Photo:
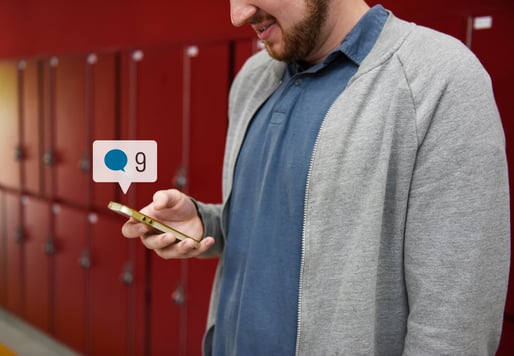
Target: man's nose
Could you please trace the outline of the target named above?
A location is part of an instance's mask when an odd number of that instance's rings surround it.
[[[253,5],[249,4],[249,0],[230,0],[231,17],[231,21],[234,26],[238,27],[243,25],[257,12],[257,8]]]

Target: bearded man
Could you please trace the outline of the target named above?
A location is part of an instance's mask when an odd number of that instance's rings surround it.
[[[220,257],[213,291],[204,346],[205,355],[494,355],[500,336],[509,269],[509,194],[503,131],[487,73],[469,50],[454,38],[399,19],[379,5],[371,8],[362,0],[231,0],[231,19],[235,26],[250,25],[266,48],[248,60],[233,83],[229,99],[229,125],[223,175],[223,204],[215,205],[195,201],[177,190],[158,191],[144,212],[202,239],[199,247],[187,240],[177,243],[174,234],[147,235],[146,227],[131,220],[122,227],[126,237],[141,237],[143,244],[165,258]]]

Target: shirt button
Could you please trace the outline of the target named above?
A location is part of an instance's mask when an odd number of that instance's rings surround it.
[[[296,87],[297,86],[301,85],[302,81],[301,79],[296,79],[295,82]]]

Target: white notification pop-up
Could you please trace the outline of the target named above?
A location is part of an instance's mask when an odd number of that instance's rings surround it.
[[[150,140],[97,140],[93,142],[93,180],[96,182],[117,182],[120,186],[124,194],[126,194],[132,182],[155,182],[157,179],[157,145],[156,141]]]

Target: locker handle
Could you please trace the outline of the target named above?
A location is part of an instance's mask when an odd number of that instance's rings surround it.
[[[24,158],[24,151],[22,146],[21,144],[17,146],[15,152],[15,159],[17,162],[21,162]]]
[[[49,237],[44,246],[45,253],[49,256],[51,256],[55,254],[55,245],[54,241],[52,237]]]
[[[23,243],[24,239],[24,232],[22,227],[21,226],[17,228],[15,234],[15,239],[16,243],[20,244]]]
[[[185,293],[184,288],[182,285],[178,285],[176,289],[173,292],[171,298],[172,296],[172,301],[178,306],[183,306],[185,303]]]
[[[185,189],[188,183],[188,179],[184,168],[180,168],[177,172],[175,176],[174,183],[176,188],[183,190]]]
[[[83,251],[79,260],[79,264],[81,268],[86,269],[90,269],[91,265],[91,261],[90,254],[88,250],[84,250],[86,251]]]
[[[91,167],[89,156],[87,152],[83,153],[81,158],[79,162],[79,167],[81,171],[86,173],[90,171],[90,167]]]
[[[44,154],[42,160],[45,166],[52,166],[54,165],[56,160],[55,157],[56,156],[54,150],[50,148]]]
[[[134,281],[134,276],[132,270],[132,268],[130,264],[127,264],[124,268],[123,272],[121,274],[120,278],[122,282],[126,285],[132,285]]]

